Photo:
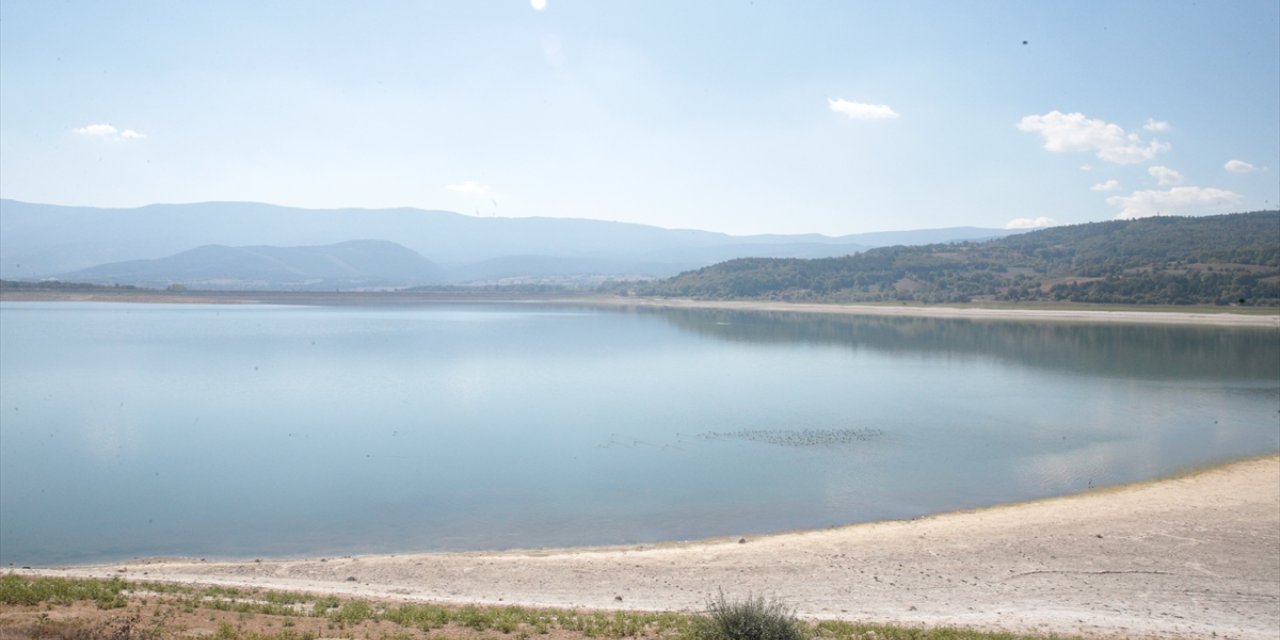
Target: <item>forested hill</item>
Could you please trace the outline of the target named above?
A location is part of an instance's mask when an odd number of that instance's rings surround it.
[[[1158,217],[1057,227],[984,242],[885,247],[846,257],[817,259],[741,259],[728,261],[635,288],[636,294],[720,299],[737,298],[807,301],[864,301],[965,302],[987,300],[1167,304],[1231,304],[1280,305],[1280,210],[1201,217]]]

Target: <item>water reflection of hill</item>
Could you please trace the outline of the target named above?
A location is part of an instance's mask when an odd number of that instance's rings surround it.
[[[1268,379],[1280,382],[1280,341],[1274,330],[1160,325],[1079,324],[1060,322],[1027,322],[899,317],[848,316],[731,310],[641,309],[636,312],[658,314],[679,328],[726,340],[753,343],[808,343],[931,357],[985,357],[1036,368],[1068,371],[1079,374],[1177,380],[1207,379]]]

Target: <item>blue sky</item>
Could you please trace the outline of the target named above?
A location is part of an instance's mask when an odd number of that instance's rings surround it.
[[[36,202],[114,207],[166,202],[242,200],[318,208],[408,206],[478,215],[582,217],[738,233],[844,233],[929,227],[1064,224],[1152,214],[1198,214],[1276,208],[1280,201],[1280,2],[1041,2],[638,2],[573,0],[416,2],[59,2],[7,0],[0,7],[0,196]]]

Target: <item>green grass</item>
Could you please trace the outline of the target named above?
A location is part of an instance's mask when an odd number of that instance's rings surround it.
[[[816,640],[858,640],[872,638],[879,640],[1015,640],[1028,637],[1007,633],[985,632],[959,628],[937,627],[925,628],[903,627],[852,623],[840,621],[821,621],[810,626],[812,637]]]
[[[372,606],[367,602],[359,600],[348,600],[335,609],[330,610],[328,614],[329,619],[340,626],[358,624],[365,621],[377,619],[377,614]]]
[[[316,637],[315,632],[294,630],[292,620],[323,619],[333,631],[326,636],[357,637],[357,628],[368,623],[389,623],[402,631],[389,633],[380,626],[377,638],[408,637],[410,632],[432,632],[432,638],[529,639],[555,631],[578,634],[584,638],[676,640],[926,640],[1010,640],[1026,636],[950,628],[914,628],[829,621],[809,622],[800,620],[780,603],[756,595],[734,602],[721,593],[702,614],[591,611],[500,606],[448,606],[420,603],[398,603],[292,592],[125,581],[116,577],[110,580],[34,577],[11,574],[0,576],[0,606],[47,608],[91,601],[103,609],[124,608],[145,599],[164,607],[189,612],[197,610],[235,613],[241,622],[258,615],[274,616],[282,630],[272,633],[250,632],[222,621],[213,637],[229,640],[305,640]],[[84,639],[123,637],[144,639],[160,633],[154,628],[143,628],[135,612],[111,623],[129,632],[122,636],[106,628],[93,630],[70,626],[65,633],[41,632],[42,637]]]
[[[125,607],[127,600],[123,592],[128,588],[128,584],[122,580],[114,578],[110,580],[89,580],[54,578],[27,578],[11,574],[0,577],[0,604],[17,605],[34,605],[43,603],[63,605],[81,601],[93,601],[102,609]]]
[[[451,618],[449,609],[441,606],[426,604],[403,604],[397,607],[385,610],[382,614],[382,618],[393,622],[402,627],[419,629],[425,631],[442,628],[448,625]]]

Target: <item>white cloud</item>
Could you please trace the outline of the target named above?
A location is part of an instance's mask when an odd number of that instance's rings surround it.
[[[1162,214],[1187,214],[1207,212],[1231,204],[1240,202],[1241,196],[1233,192],[1214,188],[1190,187],[1175,187],[1167,191],[1151,190],[1138,191],[1128,196],[1114,196],[1107,198],[1106,203],[1122,208],[1116,219],[1127,219],[1145,217]]]
[[[1158,154],[1169,150],[1171,145],[1154,140],[1149,143],[1143,142],[1137,134],[1127,133],[1120,126],[1097,119],[1090,119],[1078,112],[1066,114],[1056,110],[1043,115],[1032,115],[1023,117],[1016,127],[1021,131],[1040,134],[1045,140],[1044,148],[1053,152],[1094,151],[1098,158],[1115,164],[1133,164],[1149,160]]]
[[[1094,167],[1093,166],[1088,164],[1084,164],[1079,167],[1080,170],[1085,172],[1092,171]]]
[[[144,134],[132,129],[119,130],[115,127],[109,124],[91,124],[84,127],[76,128],[72,129],[72,132],[79,135],[111,140],[126,140],[141,139],[146,137]]]
[[[1164,121],[1159,121],[1149,118],[1143,126],[1143,129],[1150,132],[1165,132],[1169,131],[1171,127],[1169,123]]]
[[[886,105],[879,105],[853,102],[842,99],[829,99],[828,100],[831,111],[843,114],[853,119],[892,119],[900,117],[893,109]]]
[[[1256,167],[1250,163],[1242,160],[1233,159],[1224,164],[1224,169],[1231,172],[1238,173],[1249,173],[1255,171]]]
[[[536,11],[544,11],[547,5],[547,0],[530,0],[530,4],[532,8]]]
[[[1153,166],[1148,169],[1148,173],[1157,179],[1159,186],[1165,186],[1180,184],[1183,180],[1183,176],[1175,170],[1162,166]]]
[[[1120,189],[1121,185],[1119,181],[1114,179],[1110,179],[1104,182],[1092,185],[1089,190],[1102,192],[1109,191],[1114,191]]]
[[[72,130],[75,134],[99,137],[114,136],[118,131],[115,127],[109,124],[90,124],[90,125]]]
[[[488,195],[491,189],[486,185],[470,180],[456,184],[446,185],[444,188],[451,191],[468,194],[479,195]]]
[[[1016,218],[1011,220],[1005,225],[1005,229],[1030,229],[1054,226],[1059,224],[1055,219],[1048,217],[1039,217],[1035,218]]]

